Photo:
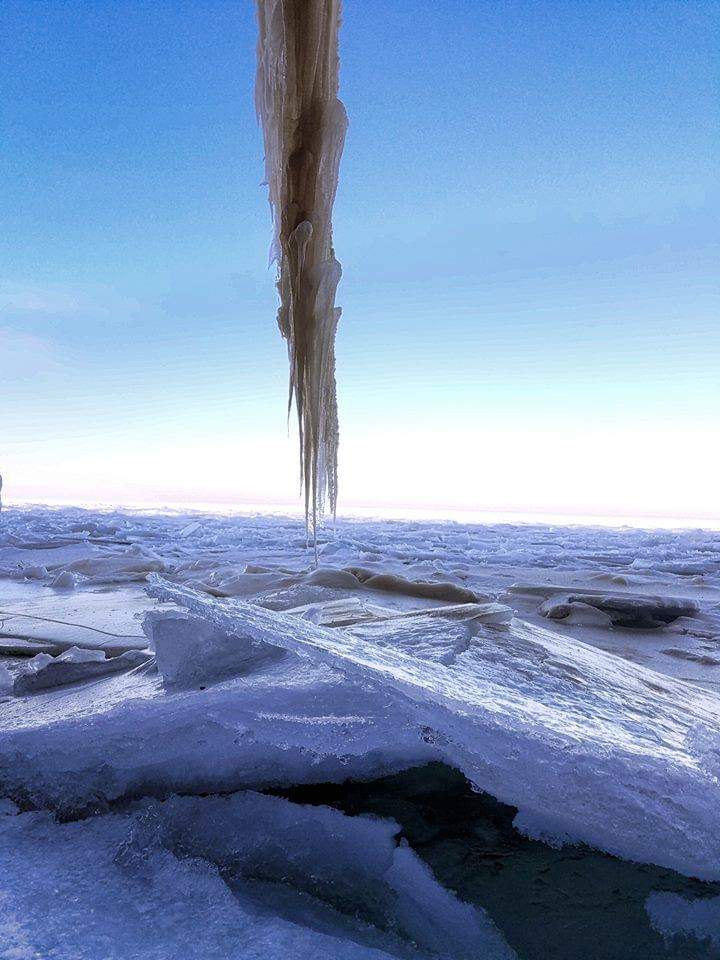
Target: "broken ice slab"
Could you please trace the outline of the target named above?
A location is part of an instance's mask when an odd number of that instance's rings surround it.
[[[380,622],[392,619],[408,618],[420,616],[464,620],[480,620],[487,623],[506,623],[512,619],[513,613],[512,608],[496,603],[474,603],[450,604],[438,607],[426,607],[409,610],[398,610],[369,603],[357,597],[349,597],[322,602],[308,604],[288,609],[286,613],[303,617],[321,626],[330,628],[348,626],[360,623]]]
[[[271,665],[197,689],[168,689],[159,675],[142,668],[102,678],[93,683],[68,685],[34,698],[31,710],[25,700],[17,697],[0,704],[0,793],[34,805],[72,812],[98,800],[144,795],[166,796],[172,793],[211,793],[269,786],[377,776],[436,760],[436,751],[390,690],[353,682],[343,672],[284,653]],[[177,613],[171,606],[165,610],[171,618]],[[303,622],[293,618],[295,628]]]
[[[37,585],[13,583],[10,587],[0,583],[0,653],[12,656],[32,656],[41,652],[56,653],[74,646],[90,649],[104,650],[111,654],[120,654],[130,650],[147,648],[147,643],[134,617],[136,612],[148,610],[147,597],[141,589],[121,588],[111,593],[80,591],[69,594],[59,594]]]
[[[290,651],[277,659],[201,690],[164,688],[159,677],[139,670],[67,687],[36,698],[32,711],[19,699],[1,705],[0,781],[6,794],[24,802],[73,809],[88,802],[139,794],[204,793],[262,786],[368,778],[438,759],[464,772],[472,782],[520,811],[516,824],[534,835],[582,841],[618,856],[668,866],[692,876],[720,879],[720,839],[716,825],[720,802],[720,699],[572,639],[514,619],[507,627],[434,620],[450,629],[444,663],[429,658],[438,652],[421,646],[432,617],[388,621],[384,647],[375,638],[354,636],[355,628],[327,630],[305,620],[236,601],[222,601],[158,582],[155,591],[183,605],[218,632]],[[169,620],[178,612],[165,608]]]
[[[430,870],[398,836],[398,825],[372,816],[346,816],[329,808],[305,806],[269,796],[244,791],[227,797],[174,797],[165,802],[143,799],[116,813],[59,823],[50,812],[18,813],[17,809],[0,810],[0,859],[3,864],[3,918],[2,957],[128,960],[141,957],[156,960],[420,960],[511,960],[515,956],[483,909],[464,903],[437,881]],[[72,951],[64,949],[72,930]]]
[[[567,625],[600,627],[607,628],[613,625],[613,619],[598,607],[564,598],[552,598],[543,603],[539,609],[540,614],[548,619],[561,621]]]
[[[506,605],[492,601],[483,603],[470,603],[450,604],[438,607],[422,608],[403,611],[393,611],[393,619],[408,619],[421,616],[446,620],[475,621],[490,626],[501,626],[510,622],[514,615],[512,608]]]
[[[500,604],[463,604],[453,606],[407,611],[386,618],[348,626],[345,630],[359,639],[368,641],[378,646],[401,650],[414,656],[444,664],[452,663],[472,646],[483,628],[506,628],[513,618],[513,610]]]
[[[578,603],[591,606],[608,615],[614,626],[641,629],[652,629],[664,626],[683,616],[690,616],[698,612],[698,605],[694,601],[681,598],[666,598],[654,596],[632,596],[606,593],[598,595],[589,592],[573,593],[567,595],[568,604]]]
[[[184,539],[192,536],[201,531],[203,526],[202,522],[198,520],[189,523],[181,529],[177,535],[179,539]]]
[[[366,622],[387,618],[394,615],[395,611],[365,602],[356,597],[348,597],[334,600],[305,604],[287,609],[286,613],[304,618],[321,626],[329,628],[348,626],[355,623]]]
[[[0,638],[0,656],[19,657],[33,657],[40,653],[56,654],[63,649],[63,647],[50,641],[36,641],[26,640],[19,638]]]
[[[154,611],[147,613],[143,621],[143,628],[156,657],[159,672],[166,686],[175,688],[188,687],[197,689],[229,677],[239,676],[255,669],[262,663],[284,656],[284,652],[273,645],[248,637],[241,631],[237,632],[222,630],[206,620],[189,614],[182,609],[174,612]]]
[[[75,646],[93,649],[99,649],[114,653],[121,653],[131,650],[141,650],[147,647],[147,640],[142,635],[122,635],[110,633],[96,627],[80,623],[59,621],[47,618],[0,609],[0,643],[15,643],[19,653],[23,656],[22,644],[18,645],[16,641],[25,641],[29,644],[40,644],[45,648],[52,646],[58,651]]]
[[[516,583],[506,589],[509,596],[535,596],[544,598],[546,602],[541,607],[542,614],[551,619],[563,619],[572,613],[572,604],[583,604],[594,608],[607,615],[614,626],[641,629],[654,629],[671,623],[681,617],[693,616],[699,609],[697,602],[688,598],[662,596],[624,592],[612,592],[590,589],[574,590],[565,586],[546,584],[528,584]]]
[[[417,655],[444,662],[466,647],[475,630],[475,625],[503,626],[512,619],[512,609],[498,604],[460,604],[406,611],[397,611],[365,603],[355,597],[288,609],[287,614],[327,628],[346,628],[358,637],[369,639],[378,644],[405,647]],[[242,630],[232,631],[182,610],[170,613],[161,609],[147,613],[142,623],[150,647],[155,651],[159,670],[166,687],[198,688],[230,677],[248,674],[282,655],[282,649]]]
[[[516,620],[504,629],[474,623],[474,636],[463,623],[464,636],[452,636],[443,661],[433,657],[433,644],[422,645],[424,629],[384,637],[384,645],[364,635],[370,625],[359,625],[351,630],[327,630],[306,621],[242,603],[214,601],[187,589],[156,583],[153,593],[182,605],[220,629],[280,647],[342,672],[359,687],[392,690],[445,762],[464,771],[470,780],[502,801],[519,808],[518,827],[533,836],[580,841],[621,857],[665,866],[705,879],[720,879],[720,836],[716,828],[720,793],[720,699],[572,639]],[[389,722],[386,734],[391,741],[402,722]],[[385,625],[394,630],[400,625],[391,620]]]
[[[14,695],[20,695],[106,676],[116,673],[133,669],[152,660],[152,654],[139,650],[132,650],[115,657],[106,658],[104,650],[82,650],[77,647],[72,647],[56,658],[44,653],[36,655],[15,677],[13,687]]]

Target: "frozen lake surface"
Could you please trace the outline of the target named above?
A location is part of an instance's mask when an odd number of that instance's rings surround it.
[[[0,513],[0,788],[0,844],[7,874],[0,906],[1,957],[199,957],[513,957],[538,959],[720,958],[720,532],[344,519],[319,535],[317,566],[297,518],[25,507]]]

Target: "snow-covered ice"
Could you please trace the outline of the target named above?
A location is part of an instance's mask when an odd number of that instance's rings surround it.
[[[0,519],[0,666],[4,668],[0,705],[0,787],[24,812],[3,819],[0,841],[17,877],[32,876],[25,891],[19,878],[0,905],[0,919],[22,948],[68,959],[58,931],[72,916],[55,902],[45,929],[27,904],[50,902],[58,884],[78,887],[77,911],[90,908],[94,888],[117,897],[84,931],[80,955],[127,934],[127,957],[144,942],[147,956],[169,956],[193,921],[196,903],[177,927],[151,925],[138,900],[139,883],[175,918],[196,883],[199,897],[218,901],[204,956],[511,956],[482,909],[464,905],[438,884],[410,850],[397,843],[397,827],[305,808],[251,791],[371,778],[438,760],[463,772],[477,788],[516,808],[516,830],[552,843],[580,842],[614,855],[706,880],[720,881],[720,533],[345,520],[320,537],[318,568],[295,517],[164,514],[41,508],[5,508]],[[396,851],[399,893],[386,869],[375,878],[376,902],[366,896],[371,881],[352,871],[366,851]],[[61,853],[70,843],[87,852],[96,873],[85,882]],[[350,854],[329,853],[318,840],[330,823]],[[407,918],[418,911],[430,919],[425,933]],[[254,858],[251,874],[242,874],[243,848]],[[393,904],[392,916],[377,914],[378,903]],[[407,912],[404,896],[422,905]],[[314,842],[303,850],[303,830]]]

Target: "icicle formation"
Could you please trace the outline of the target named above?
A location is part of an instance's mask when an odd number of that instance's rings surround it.
[[[313,531],[326,503],[336,513],[338,429],[334,342],[341,309],[335,306],[335,294],[342,273],[332,245],[331,217],[347,123],[346,111],[338,98],[338,34],[341,0],[257,0],[259,32],[256,104],[264,135],[266,175],[274,225],[273,259],[278,263],[279,327],[288,344],[290,368],[289,409],[295,401],[299,424],[301,481],[304,489],[306,520]]]

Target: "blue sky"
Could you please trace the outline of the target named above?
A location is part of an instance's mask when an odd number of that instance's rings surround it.
[[[337,346],[342,440],[341,480],[343,504],[599,514],[717,517],[720,339],[718,278],[718,51],[720,9],[715,2],[480,2],[476,0],[346,0],[341,40],[341,87],[350,122],[335,218],[336,249],[345,273],[337,299],[344,309]],[[273,272],[267,268],[270,224],[252,96],[255,49],[254,6],[245,0],[65,0],[5,0],[1,14],[0,370],[4,386],[0,463],[9,498],[177,501],[288,501],[297,496],[296,457],[285,422],[286,356],[275,322]]]

